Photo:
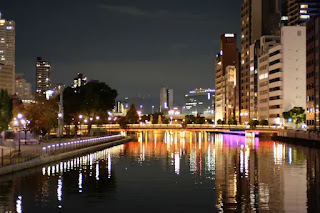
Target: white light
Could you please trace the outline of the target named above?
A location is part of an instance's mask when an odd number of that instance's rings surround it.
[[[17,116],[18,118],[19,119],[20,119],[24,116],[20,113],[19,112]]]
[[[232,33],[227,33],[226,32],[225,37],[233,37],[236,36]]]

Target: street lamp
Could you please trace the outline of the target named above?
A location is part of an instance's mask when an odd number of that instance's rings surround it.
[[[58,130],[59,144],[59,150],[60,148],[61,136],[63,133],[62,121],[63,115],[60,111],[58,114],[58,122],[59,126],[58,124]]]
[[[79,123],[80,135],[80,140],[81,138],[81,120],[83,119],[83,115],[80,114],[79,117],[79,121],[80,119]]]
[[[97,125],[98,131],[98,138],[100,135],[100,128],[99,123],[100,117],[98,116],[96,116]]]
[[[87,126],[88,120],[88,119],[84,119],[84,122]],[[88,127],[87,128],[88,130]]]
[[[20,126],[21,124],[26,127],[26,124],[27,122],[23,117],[22,113],[18,113],[17,118],[14,118],[14,125],[18,127],[18,146],[19,144],[18,151],[20,155],[21,151],[21,143],[20,130],[21,132]]]

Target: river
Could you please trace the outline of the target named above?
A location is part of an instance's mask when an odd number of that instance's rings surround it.
[[[204,132],[158,131],[137,133],[138,141],[128,143],[86,155],[7,176],[0,177],[0,213],[5,212],[49,212],[165,212],[311,212],[320,212],[320,153],[318,149],[302,147],[255,137],[249,137],[233,135],[209,134]]]

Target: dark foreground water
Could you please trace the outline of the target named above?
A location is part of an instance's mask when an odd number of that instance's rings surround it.
[[[0,177],[0,212],[93,212],[215,212],[320,212],[320,152],[316,149],[297,147],[292,145],[270,141],[261,141],[257,138],[228,135],[209,135],[197,132],[152,132],[140,134],[138,142],[133,142],[69,160],[15,174],[9,177]]]

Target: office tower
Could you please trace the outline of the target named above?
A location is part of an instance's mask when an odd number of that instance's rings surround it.
[[[46,96],[46,92],[51,89],[51,65],[49,61],[42,60],[42,58],[40,57],[38,57],[36,63],[36,93],[38,97],[41,96]]]
[[[173,107],[173,89],[163,88],[161,88],[160,91],[160,112],[164,112]]]
[[[240,121],[243,123],[249,121],[250,103],[250,58],[249,54],[250,50],[250,45],[254,43],[255,41],[260,39],[261,36],[266,35],[272,35],[279,34],[280,15],[278,11],[278,0],[244,0],[241,6],[241,64],[240,87],[240,112],[242,116]]]
[[[75,79],[74,77],[73,86],[73,88],[79,87],[83,86],[87,84],[87,77],[83,77],[83,74],[82,73],[78,73],[78,75]]]
[[[309,129],[320,130],[320,122],[319,124],[320,118],[319,110],[320,100],[320,87],[319,89],[320,81],[320,55],[319,51],[320,37],[320,17],[313,17],[307,24],[307,52],[306,50],[307,56],[307,91],[306,116],[307,124]]]
[[[320,14],[320,4],[319,0],[287,0],[287,4],[288,24],[290,26],[301,25],[305,25],[311,17],[316,16]]]
[[[257,120],[259,111],[258,104],[258,96],[264,94],[259,94],[258,91],[258,87],[259,81],[258,74],[260,69],[260,73],[263,73],[263,70],[267,70],[268,68],[267,58],[268,56],[268,49],[280,43],[280,36],[273,36],[267,35],[269,36],[263,36],[258,40],[255,41],[250,47],[250,51],[249,56],[250,54],[250,115],[249,113],[250,119],[252,119]],[[241,114],[240,116],[247,116],[242,114]]]
[[[189,92],[189,93],[185,95],[185,109],[184,114],[197,116],[198,115],[214,115],[214,104],[215,90],[213,89],[205,89],[199,88],[201,89],[197,89],[190,91]]]
[[[231,104],[234,108],[229,108],[230,106],[228,102],[228,97],[226,97],[226,85],[229,85],[229,81],[232,75],[234,79],[237,80],[238,71],[239,65],[239,53],[237,47],[237,38],[235,34],[231,33],[228,33],[221,35],[221,48],[220,53],[216,55],[216,62],[215,91],[216,91],[215,98],[215,121],[221,120],[222,121],[226,121],[227,115],[227,111],[236,111],[237,109],[236,103]],[[235,113],[233,113],[234,119],[237,119]],[[235,89],[234,95],[238,94]],[[231,73],[230,69],[232,69],[232,74]]]
[[[284,122],[283,116],[283,112],[291,110],[294,107],[301,107],[306,108],[306,28],[303,26],[285,26],[281,28],[281,43],[275,46],[276,38],[273,39],[273,43],[269,44],[266,41],[267,37],[261,39],[262,43],[261,46],[269,50],[263,51],[259,58],[258,83],[258,110],[259,108],[258,117],[259,120],[268,120],[269,124],[280,124]]]
[[[23,80],[23,74],[16,74],[15,77],[15,90],[16,94],[21,101],[24,102],[28,103],[33,101],[34,99],[33,95],[32,94],[32,88],[31,83],[27,82],[24,78]]]
[[[3,89],[7,90],[9,95],[13,95],[15,92],[15,22],[13,21],[8,21],[4,19],[1,18],[1,12],[0,15],[0,89]]]

